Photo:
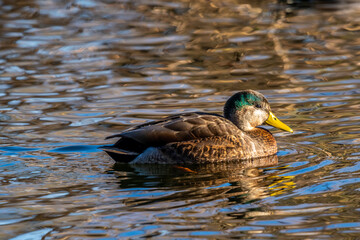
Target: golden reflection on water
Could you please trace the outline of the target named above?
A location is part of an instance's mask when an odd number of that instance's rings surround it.
[[[35,237],[49,239],[106,238],[258,238],[356,238],[359,233],[358,209],[359,169],[359,110],[360,104],[359,3],[355,1],[294,1],[292,5],[283,1],[101,1],[77,0],[65,4],[60,1],[18,1],[2,0],[0,4],[0,197],[0,239]],[[255,89],[267,96],[275,113],[294,128],[294,134],[285,134],[272,129],[279,146],[278,163],[273,166],[224,166],[195,168],[188,172],[177,169],[163,169],[147,166],[117,166],[96,147],[109,143],[103,138],[132,126],[176,113],[198,111],[221,113],[224,101],[236,91],[243,89]]]

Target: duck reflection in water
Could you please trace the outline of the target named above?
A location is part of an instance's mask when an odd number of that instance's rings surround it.
[[[109,173],[115,175],[118,180],[119,186],[123,191],[127,189],[141,189],[141,196],[138,197],[134,196],[122,200],[127,207],[145,207],[153,208],[155,204],[167,201],[185,202],[191,200],[192,204],[206,200],[213,200],[227,198],[231,201],[244,203],[251,201],[259,200],[274,194],[270,186],[274,185],[277,180],[281,180],[272,173],[268,172],[263,168],[277,165],[279,158],[275,155],[258,159],[244,160],[240,164],[236,162],[213,163],[190,165],[191,171],[185,171],[175,165],[163,164],[122,164],[116,163],[113,168]],[[157,189],[167,193],[163,196],[153,195]],[[144,197],[147,193],[148,188],[150,197]]]
[[[162,164],[197,164],[227,162],[249,159],[254,159],[274,155],[277,151],[277,146],[276,141],[272,134],[267,130],[258,126],[265,123],[278,128],[290,132],[294,131],[279,120],[271,111],[270,106],[267,100],[261,93],[251,90],[245,90],[235,94],[226,101],[224,108],[224,116],[208,113],[199,112],[179,114],[168,117],[158,121],[151,122],[131,128],[119,134],[113,135],[107,138],[119,138],[115,144],[111,146],[105,146],[101,148],[112,157],[115,161],[119,162],[137,164],[149,163]]]

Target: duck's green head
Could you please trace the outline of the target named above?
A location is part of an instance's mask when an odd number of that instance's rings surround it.
[[[245,90],[237,93],[230,97],[226,103],[224,107],[224,116],[231,121],[241,129],[245,131],[249,131],[253,129],[257,126],[261,125],[265,123],[272,126],[288,132],[293,132],[293,130],[285,124],[280,121],[271,111],[270,106],[267,100],[261,93],[251,90]]]

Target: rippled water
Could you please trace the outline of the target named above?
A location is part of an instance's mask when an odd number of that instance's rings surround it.
[[[360,236],[360,129],[359,125],[360,93],[360,4],[355,1],[328,1],[327,5],[318,1],[294,1],[294,5],[273,1],[162,1],[83,0],[65,1],[24,1],[0,0],[0,19],[0,219],[0,239],[112,239],[149,237],[169,239],[197,238],[202,239],[248,238],[255,239],[354,239]],[[292,134],[273,130],[279,145],[278,159],[269,159],[269,166],[249,166],[245,168],[234,164],[197,166],[192,169],[183,169],[172,166],[139,166],[117,165],[96,147],[112,143],[103,137],[122,131],[131,126],[176,113],[194,111],[221,112],[224,101],[236,91],[249,88],[261,91],[270,101],[274,112],[296,131]]]

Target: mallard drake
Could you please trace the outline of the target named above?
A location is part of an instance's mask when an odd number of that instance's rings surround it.
[[[290,132],[294,131],[282,122],[271,112],[269,104],[267,100],[261,93],[251,90],[244,90],[235,94],[226,101],[224,108],[224,116],[216,114],[199,112],[195,112],[173,115],[158,121],[154,121],[131,128],[119,134],[113,135],[106,138],[119,138],[114,145],[100,148],[106,152],[117,162],[132,163],[184,164],[193,164],[223,162],[229,161],[250,159],[264,157],[276,154],[277,150],[276,140],[269,131],[258,126],[265,123],[272,126]]]

